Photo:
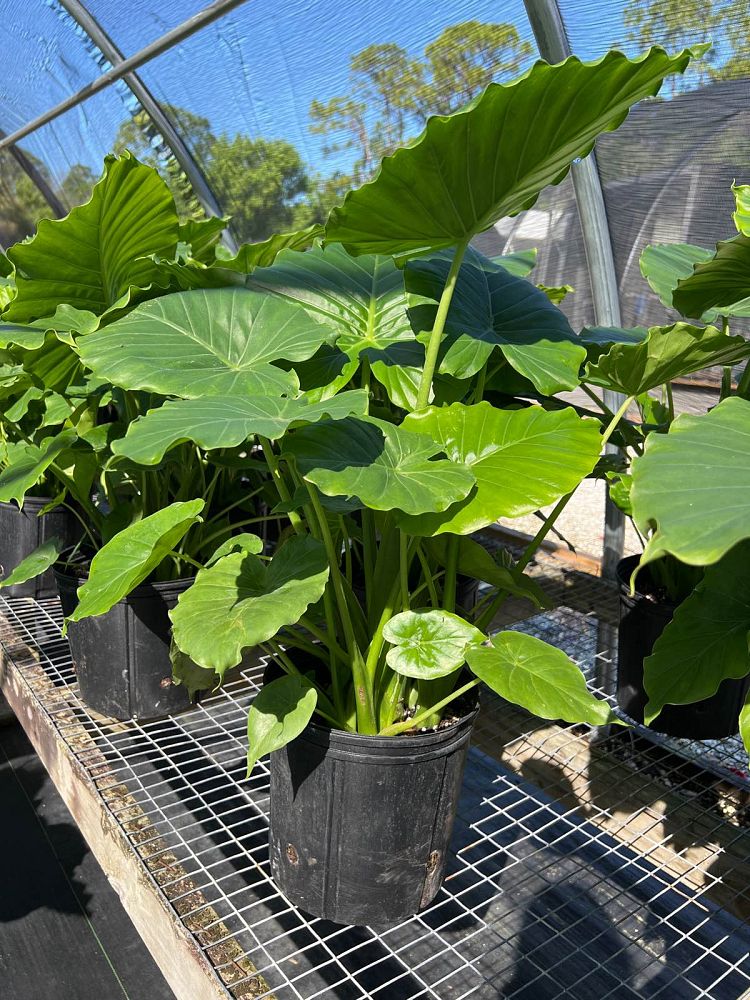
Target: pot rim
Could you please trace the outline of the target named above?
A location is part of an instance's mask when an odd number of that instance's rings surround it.
[[[676,602],[668,599],[658,599],[652,595],[636,588],[635,592],[631,594],[630,587],[630,578],[632,571],[640,562],[641,554],[635,554],[624,557],[618,561],[615,571],[621,597],[632,602],[640,600],[646,606],[668,610],[674,610],[680,605]]]
[[[126,603],[133,598],[141,598],[150,596],[155,591],[160,594],[169,593],[170,590],[183,591],[188,589],[195,580],[195,575],[170,581],[143,581],[116,604]],[[65,581],[75,584],[76,589],[89,579],[88,569],[79,575],[73,573],[60,568],[59,563],[55,563],[52,568],[57,582]],[[62,551],[61,556],[65,554],[66,549]]]

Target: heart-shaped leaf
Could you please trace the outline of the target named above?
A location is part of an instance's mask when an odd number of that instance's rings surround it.
[[[199,516],[204,506],[204,500],[197,499],[185,502],[176,502],[130,525],[117,534],[97,552],[92,560],[88,577],[78,590],[79,602],[72,614],[66,619],[66,630],[69,623],[106,613],[120,600],[145,581],[193,525],[200,520]]]
[[[190,440],[207,450],[237,446],[256,434],[271,439],[279,439],[293,422],[311,423],[324,418],[338,418],[354,414],[365,415],[368,407],[368,396],[364,390],[354,390],[339,395],[324,403],[310,404],[304,397],[293,399],[266,396],[193,399],[168,402],[134,421],[129,427],[126,437],[113,443],[112,451],[139,464],[150,465],[159,463],[167,451],[179,442]]]
[[[295,675],[282,677],[264,685],[249,708],[247,725],[248,743],[247,768],[249,774],[257,760],[265,754],[281,749],[303,732],[313,715],[317,704],[317,692],[303,676]]]
[[[383,628],[383,636],[393,647],[387,651],[386,662],[396,673],[421,680],[430,680],[445,676],[460,668],[465,662],[467,649],[485,641],[485,634],[458,616],[443,610],[426,610],[422,611],[405,611],[391,618]]]
[[[514,276],[478,253],[472,253],[461,267],[447,318],[439,372],[464,380],[476,374],[487,361],[494,349],[498,348],[512,367],[530,380],[540,392],[547,394],[577,387],[579,370],[587,352],[578,342],[564,315],[549,299],[547,295],[525,279]],[[434,326],[438,305],[450,268],[450,255],[441,255],[430,259],[410,262],[406,269],[406,284],[409,295],[410,318],[420,338],[426,342]]]
[[[540,62],[518,80],[509,84],[490,84],[478,98],[452,116],[431,118],[419,139],[385,158],[375,179],[347,195],[342,207],[333,210],[326,226],[326,241],[343,243],[353,254],[378,253],[409,257],[464,243],[502,218],[532,207],[543,187],[562,182],[574,160],[589,154],[599,133],[619,127],[633,104],[657,92],[665,75],[684,71],[690,59],[689,50],[672,57],[659,48],[654,48],[634,62],[615,51],[594,63],[584,64],[574,56],[555,66]]]
[[[650,328],[647,339],[637,344],[615,343],[606,354],[600,355],[597,361],[587,366],[585,381],[631,396],[635,396],[680,377],[713,365],[731,365],[750,356],[750,342],[739,336],[730,336],[713,327],[698,327],[685,323],[678,323],[671,326]]]
[[[81,360],[98,375],[126,389],[142,389],[189,398],[233,395],[279,395],[294,392],[297,383],[294,375],[273,366],[272,362],[301,360],[312,356],[332,336],[329,329],[311,318],[301,307],[282,298],[240,288],[223,288],[174,293],[144,304],[100,331],[77,341]]]
[[[16,567],[9,571],[9,567],[1,567],[6,574],[0,582],[0,588],[23,583],[36,578],[50,568],[56,561],[63,547],[63,542],[58,537],[52,537],[44,542],[36,549],[22,560]]]
[[[517,251],[492,257],[493,263],[500,265],[509,273],[517,277],[525,277],[529,275],[536,265],[537,261],[537,250],[535,249]]]
[[[692,275],[695,265],[709,260],[714,256],[712,251],[693,244],[667,244],[649,245],[641,252],[640,269],[643,276],[664,305],[668,308],[673,308],[673,296],[679,282]],[[701,317],[706,322],[713,322],[717,315],[715,311],[710,310]]]
[[[73,445],[77,439],[76,431],[67,429],[52,437],[46,438],[38,445],[26,445],[20,442],[13,450],[12,459],[8,455],[8,465],[0,474],[0,501],[5,502],[16,500],[22,507],[26,492],[33,487],[62,452]]]
[[[322,422],[298,430],[284,442],[284,453],[294,458],[303,477],[329,496],[359,497],[366,506],[375,510],[397,509],[413,514],[444,510],[456,501],[466,496],[474,483],[474,475],[460,462],[437,458],[442,448],[425,434],[416,434],[381,420],[349,418],[343,420]]]
[[[750,543],[744,542],[734,548],[716,564],[707,568],[704,577],[689,597],[678,606],[671,621],[657,640],[650,655],[644,660],[644,686],[649,698],[645,713],[646,724],[650,724],[666,704],[689,704],[712,696],[724,679],[744,677],[750,670],[750,651],[747,644],[750,631]]]
[[[132,288],[144,289],[157,278],[157,269],[149,254],[174,257],[178,235],[178,219],[173,198],[167,186],[155,170],[140,163],[126,151],[119,157],[106,157],[104,175],[94,187],[90,200],[60,220],[42,220],[34,237],[11,248],[7,253],[16,268],[17,294],[5,312],[6,320],[22,323],[53,314],[60,303],[100,315],[120,300],[127,301]]]
[[[595,725],[604,725],[616,720],[609,706],[589,692],[584,677],[579,668],[565,653],[535,637],[518,632],[504,631],[494,637],[489,646],[468,649],[467,661],[472,671],[485,683],[500,696],[542,718]]]
[[[335,334],[337,349],[358,364],[362,357],[366,358],[376,379],[383,384],[394,404],[410,409],[416,402],[416,388],[424,359],[424,348],[416,343],[408,316],[403,274],[390,257],[370,255],[354,258],[337,245],[325,249],[315,248],[302,255],[288,252],[282,253],[273,267],[256,271],[247,286],[267,290],[303,305],[314,318],[329,325]],[[348,378],[354,373],[348,368]]]
[[[643,555],[642,564],[669,552],[690,565],[706,565],[714,563],[740,541],[750,536],[750,402],[730,396],[708,413],[697,416],[681,414],[672,425],[668,434],[652,434],[647,437],[644,454],[633,461],[631,499],[635,524],[643,534],[654,528]]]
[[[170,612],[175,642],[180,649],[199,665],[214,670],[222,678],[226,670],[240,662],[243,650],[274,637],[284,626],[296,623],[309,607],[322,597],[329,571],[324,545],[308,535],[292,537],[279,549],[268,565],[250,552],[237,552],[224,556],[213,565],[199,572],[192,587],[181,595],[176,607]]]
[[[427,514],[418,518],[401,518],[401,526],[412,534],[429,535],[445,532],[468,534],[496,521],[499,517],[516,517],[532,512],[571,491],[592,471],[599,456],[601,435],[598,422],[582,419],[570,408],[552,412],[536,407],[514,410],[501,410],[484,402],[471,406],[458,403],[443,408],[430,407],[406,417],[403,424],[406,430],[426,435],[438,444],[453,462],[470,468],[476,479],[476,487],[466,498],[442,515]]]

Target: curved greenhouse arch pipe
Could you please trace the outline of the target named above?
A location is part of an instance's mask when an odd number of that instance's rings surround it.
[[[621,326],[621,316],[619,291],[604,199],[594,151],[582,161],[572,164],[571,173],[579,215],[592,292],[596,324],[604,326]],[[541,57],[552,63],[557,63],[571,55],[571,49],[557,0],[523,0],[527,14]],[[617,563],[623,555],[625,523],[624,516],[606,494],[605,505],[604,545],[601,570],[604,577],[614,578]],[[625,398],[620,394],[605,389],[604,404],[616,411]],[[607,444],[607,451],[617,449]]]
[[[150,118],[187,177],[199,202],[208,216],[222,216],[221,208],[201,168],[181,136],[156,99],[135,71],[126,71],[121,78]],[[78,0],[57,0],[115,69],[122,66],[125,61],[123,54],[84,4]],[[232,252],[236,253],[237,245],[230,233],[224,231],[222,241]]]

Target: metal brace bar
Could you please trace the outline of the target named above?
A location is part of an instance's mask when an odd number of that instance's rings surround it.
[[[24,151],[12,145],[8,152],[16,161],[19,166],[26,174],[42,195],[57,218],[63,218],[68,212],[41,172],[29,158]],[[0,129],[0,139],[5,135]]]
[[[601,183],[594,151],[587,158],[572,165],[571,174],[580,220],[591,285],[596,324],[604,326],[621,326],[620,299],[612,246]],[[523,0],[541,57],[553,64],[571,56],[571,49],[557,0]],[[604,544],[601,570],[603,577],[614,578],[617,563],[622,557],[624,549],[625,520],[623,514],[610,499],[607,491],[605,505]],[[625,399],[621,394],[604,390],[604,402],[614,413]],[[619,449],[607,444],[606,452],[616,453]]]

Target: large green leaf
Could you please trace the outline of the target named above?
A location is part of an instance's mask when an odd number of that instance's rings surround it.
[[[679,282],[692,275],[694,266],[713,258],[713,251],[691,244],[650,244],[642,251],[640,259],[640,271],[652,289],[667,308],[673,308],[673,294]],[[715,311],[710,310],[701,318],[706,322],[713,322],[717,315]]]
[[[633,396],[638,395],[674,379],[714,365],[730,365],[750,357],[750,341],[738,336],[730,336],[713,327],[698,327],[685,323],[678,323],[671,326],[650,328],[647,339],[637,344],[617,343],[587,367],[584,381]]]
[[[248,287],[267,290],[301,304],[318,320],[329,325],[336,335],[336,347],[352,361],[368,360],[373,374],[385,387],[394,404],[410,408],[416,401],[416,388],[412,400],[402,369],[411,369],[410,382],[418,384],[425,351],[416,341],[408,318],[403,271],[397,268],[390,257],[370,255],[354,258],[337,245],[326,249],[315,248],[304,254],[285,252],[280,255],[273,267],[256,271],[248,282]],[[407,356],[395,349],[397,345],[407,345],[411,352]],[[351,368],[345,372],[351,378]]]
[[[634,520],[641,533],[646,534],[651,527],[656,528],[646,546],[642,562],[648,562],[668,552],[690,565],[707,565],[715,562],[740,541],[750,536],[750,402],[731,396],[717,405],[711,412],[697,416],[685,414],[677,417],[668,434],[652,434],[647,437],[644,454],[633,460],[631,498]]]
[[[315,224],[293,233],[275,234],[262,242],[251,244],[243,244],[235,255],[221,246],[216,248],[216,267],[246,273],[252,272],[256,268],[265,268],[271,266],[280,252],[284,250],[303,251],[312,245],[316,239],[323,236],[324,230],[322,226]]]
[[[156,264],[145,255],[156,254],[174,257],[178,235],[178,219],[173,199],[168,187],[155,170],[140,163],[126,151],[121,157],[107,156],[103,176],[94,187],[90,201],[74,209],[62,220],[42,220],[34,237],[11,248],[7,254],[16,267],[17,294],[5,313],[5,320],[24,322],[53,314],[60,302],[100,315],[123,298],[126,302],[131,288],[142,289],[150,285],[157,277]]]
[[[385,158],[375,179],[347,195],[342,207],[333,209],[326,227],[326,241],[342,243],[355,254],[382,253],[408,257],[464,243],[499,220],[531,207],[544,187],[562,181],[574,160],[589,154],[598,135],[619,126],[634,103],[657,92],[665,75],[685,70],[691,54],[688,50],[672,58],[660,48],[654,48],[634,62],[613,51],[595,63],[583,64],[575,56],[556,66],[539,62],[524,76],[511,84],[492,84],[474,101],[451,117],[433,117],[417,140]]]
[[[25,495],[41,478],[50,466],[64,450],[72,446],[77,439],[76,431],[67,429],[52,437],[46,438],[38,445],[19,444],[8,453],[9,463],[0,475],[0,501],[7,502],[14,499],[22,506]]]
[[[180,649],[199,665],[215,670],[221,678],[226,670],[240,662],[243,650],[275,637],[282,627],[296,623],[309,606],[321,598],[328,578],[329,570],[324,546],[308,535],[291,537],[277,552],[267,565],[257,555],[241,551],[224,556],[209,568],[199,571],[192,587],[180,597],[177,605],[170,614],[175,642]]]
[[[6,574],[0,582],[0,588],[18,584],[24,583],[39,576],[51,567],[57,559],[63,547],[63,542],[57,537],[53,537],[44,542],[25,558],[12,570],[8,567],[1,567]]]
[[[278,297],[240,288],[182,291],[146,303],[100,331],[77,341],[81,360],[98,375],[125,389],[142,389],[189,398],[233,395],[270,395],[288,393],[296,389],[296,377],[271,364],[279,360],[295,361],[311,357],[331,336],[329,328],[315,321],[299,306]]]
[[[539,392],[547,394],[577,387],[579,370],[587,352],[577,341],[563,313],[551,302],[545,293],[523,278],[513,276],[502,267],[474,252],[461,267],[447,318],[439,371],[460,379],[470,378],[482,368],[495,348],[499,348],[510,365],[522,375],[530,379]],[[450,255],[441,255],[430,259],[411,262],[406,269],[406,284],[409,295],[410,318],[421,339],[428,340],[434,325],[438,304],[451,267]]]
[[[248,738],[247,768],[249,774],[257,760],[265,754],[281,749],[302,733],[311,719],[317,705],[317,692],[303,676],[296,675],[282,677],[265,684],[251,705],[248,714],[247,732]]]
[[[565,653],[535,637],[518,632],[504,631],[495,636],[489,646],[468,649],[467,661],[472,671],[494,691],[502,697],[542,718],[595,725],[603,725],[616,720],[609,706],[589,692],[583,675],[578,667]]]
[[[403,425],[406,430],[426,435],[438,443],[452,461],[469,467],[476,478],[476,487],[466,498],[441,516],[430,514],[417,518],[402,518],[403,528],[414,534],[429,535],[445,532],[468,534],[492,523],[501,517],[518,517],[542,507],[574,489],[594,468],[600,452],[600,427],[596,421],[580,419],[570,407],[550,413],[538,406],[517,410],[501,410],[484,402],[470,406],[458,403],[442,408],[430,407],[406,417]]]
[[[247,398],[239,396],[172,401],[150,411],[130,424],[126,436],[113,443],[112,451],[139,464],[151,465],[159,463],[167,451],[179,442],[190,440],[207,450],[237,446],[256,434],[274,440],[282,436],[293,422],[311,423],[324,418],[341,418],[352,414],[363,415],[367,412],[369,400],[365,390],[354,390],[341,394],[326,402],[310,405],[304,397],[295,399],[261,396]]]
[[[689,597],[678,606],[671,621],[657,640],[650,655],[644,660],[644,686],[649,698],[645,713],[645,720],[648,725],[666,704],[687,704],[707,698],[714,694],[722,681],[728,678],[742,679],[750,670],[750,651],[748,644],[750,629],[750,544],[746,541],[735,547],[717,563],[707,569],[703,578]]]
[[[437,458],[442,448],[423,433],[417,434],[380,420],[348,418],[343,420],[322,422],[298,430],[284,442],[285,453],[294,458],[303,477],[329,496],[358,496],[368,508],[379,510],[397,509],[413,514],[443,510],[468,494],[475,481],[472,474],[463,463]]]
[[[179,224],[178,235],[178,257],[190,248],[188,257],[205,264],[213,263],[221,248],[216,246],[229,221],[229,217],[210,217],[203,219],[189,219]]]
[[[66,619],[66,624],[106,613],[120,600],[145,581],[193,525],[199,521],[205,501],[197,499],[185,502],[177,502],[132,524],[113,537],[92,559],[88,578],[78,590],[79,602],[72,614]]]
[[[467,650],[472,646],[480,645],[486,638],[482,632],[458,616],[443,610],[426,610],[422,611],[405,611],[391,618],[383,628],[383,636],[393,647],[387,651],[386,660],[391,669],[404,676],[425,680],[437,679],[454,672],[464,664]]]
[[[750,317],[750,237],[741,233],[735,237],[717,244],[715,254],[707,261],[696,265],[692,274],[678,283],[673,295],[673,305],[683,316],[700,317],[712,310],[716,314],[727,316]]]

